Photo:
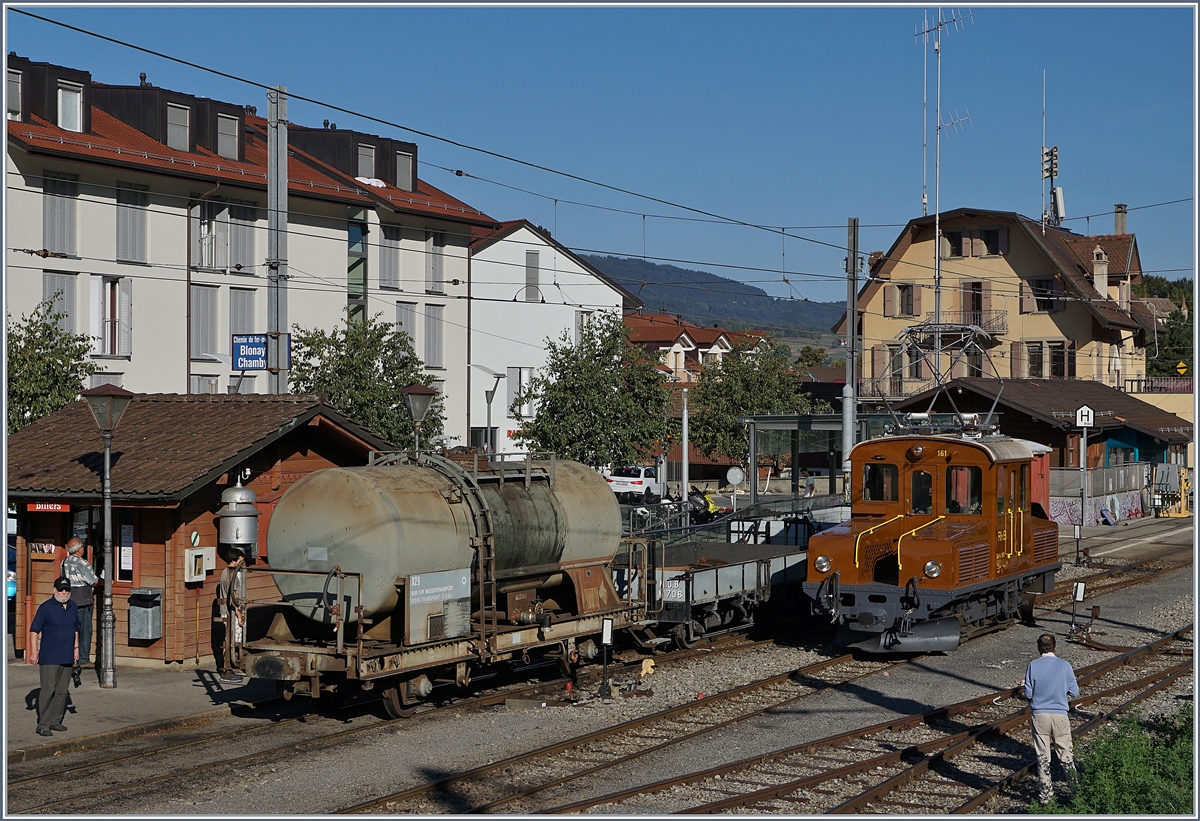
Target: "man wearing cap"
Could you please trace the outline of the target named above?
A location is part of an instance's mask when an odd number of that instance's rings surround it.
[[[60,575],[67,577],[71,584],[71,599],[78,608],[79,626],[80,664],[91,665],[90,656],[93,623],[94,587],[98,580],[93,568],[83,556],[84,544],[78,537],[74,537],[65,545],[69,556],[62,563]]]
[[[54,595],[39,606],[29,628],[26,658],[28,664],[39,664],[40,685],[37,733],[42,736],[51,736],[53,731],[63,731],[67,729],[63,724],[73,665],[79,657],[78,632],[78,610],[71,598],[71,581],[64,576],[54,581]]]

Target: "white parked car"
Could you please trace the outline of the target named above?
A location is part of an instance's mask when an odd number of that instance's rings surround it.
[[[638,466],[614,468],[604,477],[619,501],[626,504],[657,501],[665,494],[665,482],[659,480],[656,467]]]

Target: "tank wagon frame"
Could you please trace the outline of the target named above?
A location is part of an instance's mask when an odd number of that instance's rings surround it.
[[[740,544],[713,542],[664,543],[661,533],[621,537],[618,504],[598,473],[576,463],[528,455],[523,461],[491,464],[479,453],[467,452],[450,459],[431,454],[373,454],[368,467],[320,470],[298,483],[281,498],[272,517],[269,548],[271,567],[250,566],[244,572],[270,576],[280,597],[230,603],[242,613],[247,629],[231,646],[234,665],[252,677],[277,681],[284,695],[339,696],[358,690],[380,690],[391,715],[406,715],[439,684],[467,685],[480,668],[501,663],[529,663],[534,657],[556,660],[566,673],[581,659],[595,659],[606,620],[643,649],[653,650],[671,641],[686,647],[701,637],[752,625],[756,609],[781,590],[800,593],[808,527],[792,524],[772,539],[766,527],[742,534]]]

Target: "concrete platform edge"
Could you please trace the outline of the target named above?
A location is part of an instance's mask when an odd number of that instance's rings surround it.
[[[165,730],[172,730],[197,722],[230,715],[236,707],[248,707],[252,709],[271,703],[273,700],[254,704],[233,702],[214,709],[191,715],[145,723],[58,742],[50,742],[32,747],[8,750],[6,762],[10,765],[20,762],[38,760],[51,757],[61,752],[81,750],[96,746],[103,743],[118,741]]]

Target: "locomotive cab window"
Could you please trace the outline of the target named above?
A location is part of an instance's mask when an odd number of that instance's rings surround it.
[[[910,511],[914,514],[932,514],[933,510],[932,491],[932,474],[925,471],[912,471],[911,479]]]
[[[946,477],[946,512],[951,513],[980,514],[982,510],[982,469],[977,466],[952,466],[947,468]]]
[[[886,501],[895,502],[898,498],[898,492],[897,467],[892,464],[879,464],[871,463],[864,466],[862,480],[862,501]]]

